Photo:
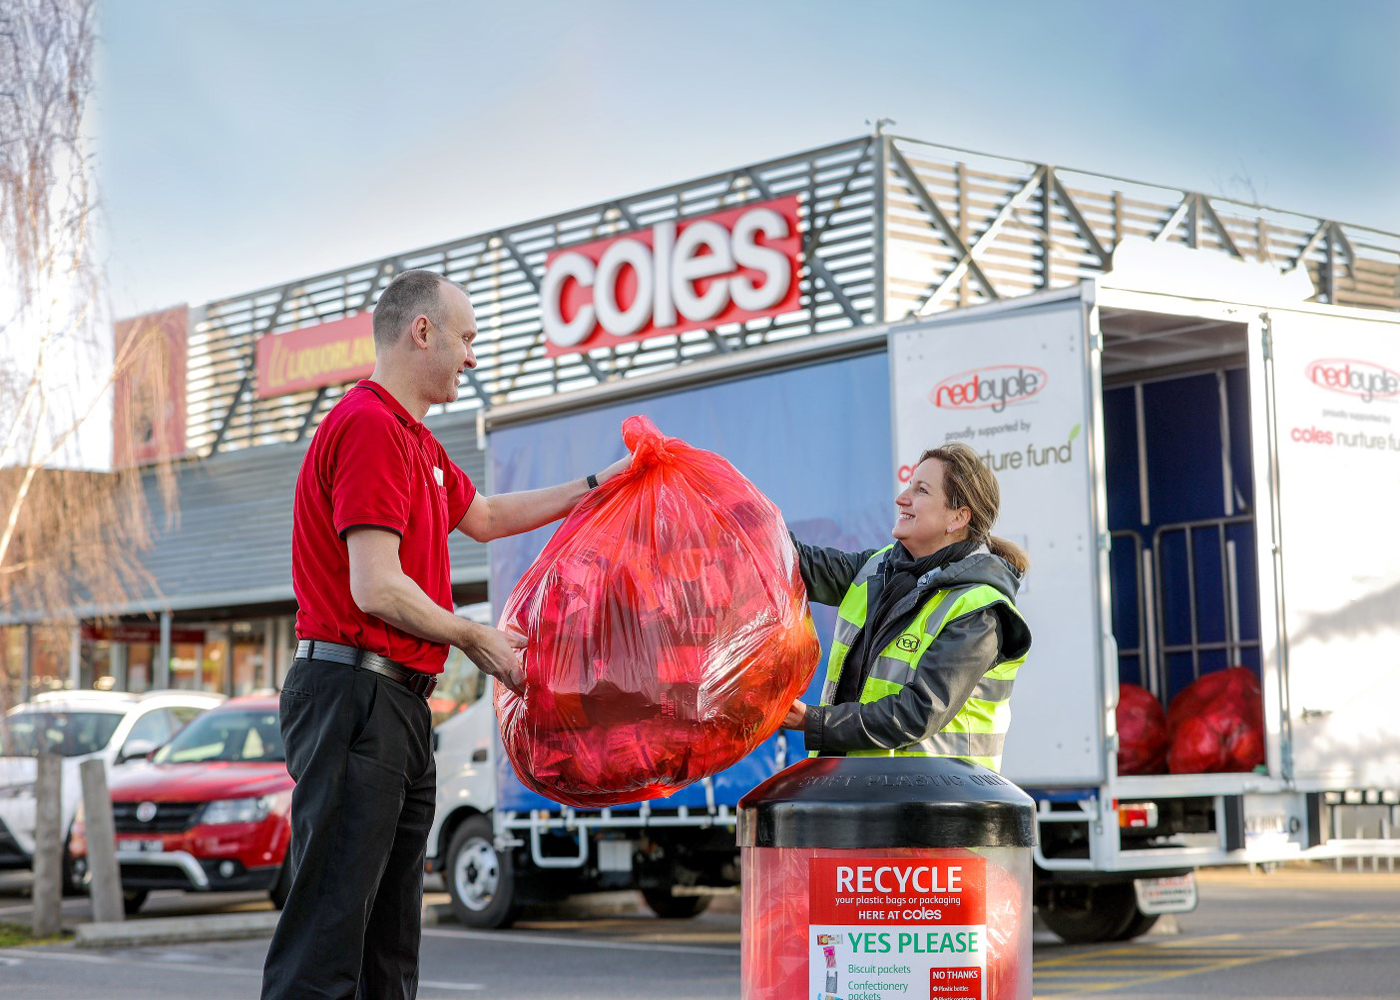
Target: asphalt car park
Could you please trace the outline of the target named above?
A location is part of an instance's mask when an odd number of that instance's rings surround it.
[[[1146,936],[1125,944],[1069,946],[1041,928],[1035,934],[1035,997],[1040,998],[1112,997],[1121,1000],[1183,1000],[1189,998],[1394,998],[1400,969],[1400,875],[1386,871],[1359,871],[1349,870],[1207,871],[1200,878],[1201,905],[1195,912],[1163,920]],[[593,1000],[666,997],[670,1000],[730,1000],[739,994],[740,913],[737,896],[720,897],[707,912],[691,920],[656,920],[633,898],[618,893],[528,914],[510,931],[475,931],[454,923],[446,894],[434,883],[426,896],[420,997],[427,1000],[474,996],[535,1000],[565,996]],[[267,939],[132,945],[95,950],[65,945],[0,949],[0,995],[39,1000],[64,1000],[98,994],[115,999],[188,997],[195,982],[203,1000],[231,1000],[255,995]],[[266,893],[153,894],[132,925],[183,915],[188,922],[243,913],[273,915]],[[14,874],[0,879],[0,922],[27,920],[22,883]],[[84,920],[86,900],[68,900],[64,912],[69,922]]]

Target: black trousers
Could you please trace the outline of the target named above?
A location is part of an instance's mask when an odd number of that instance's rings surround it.
[[[425,700],[392,680],[345,664],[298,658],[287,675],[281,695],[280,716],[289,772],[296,782],[292,798],[290,858],[294,881],[267,954],[261,995],[264,1000],[384,1000],[417,996],[425,844],[435,808],[435,765],[432,752],[430,711]]]

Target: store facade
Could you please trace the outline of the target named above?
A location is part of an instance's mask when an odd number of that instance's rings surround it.
[[[175,406],[138,462],[169,456],[176,462],[178,509],[167,516],[154,475],[147,478],[155,541],[143,557],[151,586],[122,607],[72,609],[79,625],[61,628],[22,614],[0,612],[0,693],[8,705],[50,687],[197,688],[236,694],[279,686],[295,647],[289,553],[292,494],[299,463],[316,426],[348,386],[373,368],[370,310],[389,279],[406,268],[432,268],[468,289],[479,317],[478,368],[467,373],[458,402],[431,412],[426,422],[476,483],[494,489],[477,418],[490,407],[574,390],[744,351],[1068,285],[1110,268],[1119,241],[1132,237],[1308,271],[1321,302],[1400,309],[1400,236],[1179,190],[876,134],[735,169],[190,308],[161,312],[180,362],[169,371]],[[459,535],[452,541],[453,593],[458,605],[489,600],[485,548]]]

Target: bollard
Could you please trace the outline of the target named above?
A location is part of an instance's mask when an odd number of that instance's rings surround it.
[[[1033,799],[990,770],[957,759],[929,757],[831,757],[802,760],[755,788],[739,803],[738,834],[742,860],[742,1000],[909,1000],[1032,1000],[1032,882],[1035,827]]]
[[[114,818],[107,785],[105,762],[93,758],[83,762],[79,767],[85,820],[86,857],[91,877],[89,889],[94,922],[123,921],[124,913],[120,871],[116,858]]]
[[[35,937],[50,937],[61,932],[63,833],[61,827],[62,757],[48,752],[40,754],[36,762],[36,811],[32,901],[32,930]]]

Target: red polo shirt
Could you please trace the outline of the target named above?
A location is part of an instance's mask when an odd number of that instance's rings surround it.
[[[298,609],[296,628],[298,638],[326,640],[362,648],[430,673],[442,672],[448,646],[429,641],[361,612],[351,597],[346,531],[359,525],[385,529],[399,535],[399,557],[403,571],[443,608],[452,610],[447,534],[461,521],[477,490],[468,477],[447,456],[440,443],[381,386],[363,379],[339,401],[318,427],[302,463],[295,491],[292,549],[292,577]]]

